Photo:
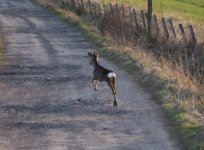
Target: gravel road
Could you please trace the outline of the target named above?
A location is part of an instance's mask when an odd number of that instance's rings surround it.
[[[5,44],[5,51],[4,62],[0,67],[0,150],[176,150],[180,148],[175,143],[167,130],[167,124],[163,121],[161,113],[158,106],[151,99],[151,95],[143,90],[138,84],[134,82],[134,78],[119,68],[111,62],[100,57],[100,63],[117,72],[118,81],[117,85],[118,89],[118,93],[117,98],[119,107],[115,108],[112,107],[112,93],[106,83],[100,83],[98,92],[94,91],[90,82],[92,75],[92,68],[89,64],[87,53],[93,46],[80,32],[77,28],[65,23],[50,13],[35,5],[29,0],[0,0],[0,16],[1,32],[4,36]]]

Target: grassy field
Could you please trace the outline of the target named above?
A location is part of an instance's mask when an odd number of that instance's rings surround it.
[[[190,23],[202,24],[203,26],[204,22],[204,0],[155,0],[155,1],[153,0],[153,9],[155,14],[156,12],[159,16],[162,15],[162,9],[163,11],[163,15],[166,16],[170,16],[178,19],[179,17],[179,20],[184,20]],[[148,7],[147,6],[147,0],[100,0],[103,2],[108,3],[112,2],[125,3],[134,6],[139,9]]]

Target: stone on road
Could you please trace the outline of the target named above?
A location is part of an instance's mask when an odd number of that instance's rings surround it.
[[[108,61],[101,58],[100,62],[117,73],[118,81],[117,85],[118,93],[117,97],[119,108],[112,108],[113,98],[110,88],[104,83],[100,83],[98,92],[95,92],[91,84],[92,68],[89,64],[87,53],[93,46],[80,32],[77,28],[65,23],[47,11],[35,5],[29,0],[0,0],[0,16],[1,32],[4,36],[5,49],[4,52],[4,61],[0,68],[0,149],[3,150],[177,150],[177,146],[168,133],[167,129],[158,106],[151,99],[151,95],[145,92],[127,73]]]

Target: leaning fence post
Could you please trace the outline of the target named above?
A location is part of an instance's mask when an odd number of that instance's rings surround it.
[[[133,17],[135,25],[138,30],[139,27],[137,17],[135,7],[133,10]]]
[[[168,28],[167,27],[166,22],[164,17],[162,17],[162,23],[164,32],[166,37],[169,38]]]
[[[144,27],[146,28],[145,15],[143,10],[141,10],[141,16],[142,22]]]
[[[171,28],[171,30],[175,38],[176,38],[176,34],[173,23],[172,19],[169,20],[169,21]]]
[[[70,5],[69,0],[67,0],[67,4]]]
[[[101,15],[101,6],[102,5],[98,4],[98,13],[100,17]]]
[[[197,41],[195,35],[194,30],[192,25],[189,25],[190,32],[191,34],[192,42],[196,44]]]
[[[115,8],[117,20],[116,18],[116,35],[118,38],[119,34],[121,27],[121,23],[120,14],[119,7],[117,3],[115,3]]]
[[[113,16],[113,7],[111,3],[109,5],[110,7],[111,13]]]
[[[179,29],[181,34],[183,38],[185,43],[187,43],[187,41],[184,29],[182,24],[179,24]]]
[[[111,32],[111,35],[114,36],[114,26],[113,28],[114,24],[114,21],[115,20],[111,19],[111,25],[110,26],[112,27],[110,31],[108,32]],[[110,17],[113,18],[114,15],[113,8],[113,7],[111,3],[109,4],[110,8],[111,14],[112,17]]]
[[[81,0],[82,9],[85,13],[85,9],[83,0]]]
[[[74,0],[71,0],[72,6],[76,11],[76,4]]]
[[[97,15],[97,6],[95,2],[93,3],[95,16]]]
[[[103,4],[103,12],[105,16],[106,10],[106,6],[107,5]]]
[[[120,13],[118,3],[115,4],[117,15],[120,16]]]
[[[95,15],[98,15],[99,11],[98,13],[98,5],[95,1],[94,5],[95,7]]]
[[[77,1],[78,7],[77,9],[80,10],[82,8],[79,0]]]
[[[91,14],[92,13],[91,6],[91,1],[89,0],[88,1],[89,13]]]
[[[145,16],[146,20],[148,20],[148,13],[146,11]]]
[[[131,25],[133,22],[132,15],[132,11],[130,5],[129,7],[130,19]]]
[[[126,22],[126,15],[125,8],[123,4],[121,4],[122,18],[122,22],[121,20],[122,26],[121,35],[121,39],[123,42],[124,38],[125,24]]]
[[[147,33],[149,44],[151,42],[152,30],[152,0],[148,0],[148,8],[147,19],[148,29],[147,27],[148,31]]]
[[[122,14],[124,23],[123,21],[124,24],[126,20],[125,13],[125,8],[123,4],[121,4]]]
[[[156,27],[156,31],[158,35],[159,32],[159,28],[157,16],[154,14],[153,16],[155,25]]]

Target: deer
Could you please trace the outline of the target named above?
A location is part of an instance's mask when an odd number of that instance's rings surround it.
[[[114,99],[113,103],[113,107],[117,107],[116,94],[116,74],[111,70],[107,69],[99,64],[98,61],[99,56],[97,52],[96,51],[92,52],[93,51],[89,52],[88,53],[89,58],[90,56],[90,60],[89,64],[93,66],[94,70],[93,71],[93,76],[94,76],[92,80],[93,87],[96,92],[97,90],[97,85],[98,81],[105,81],[108,85],[111,88]]]

